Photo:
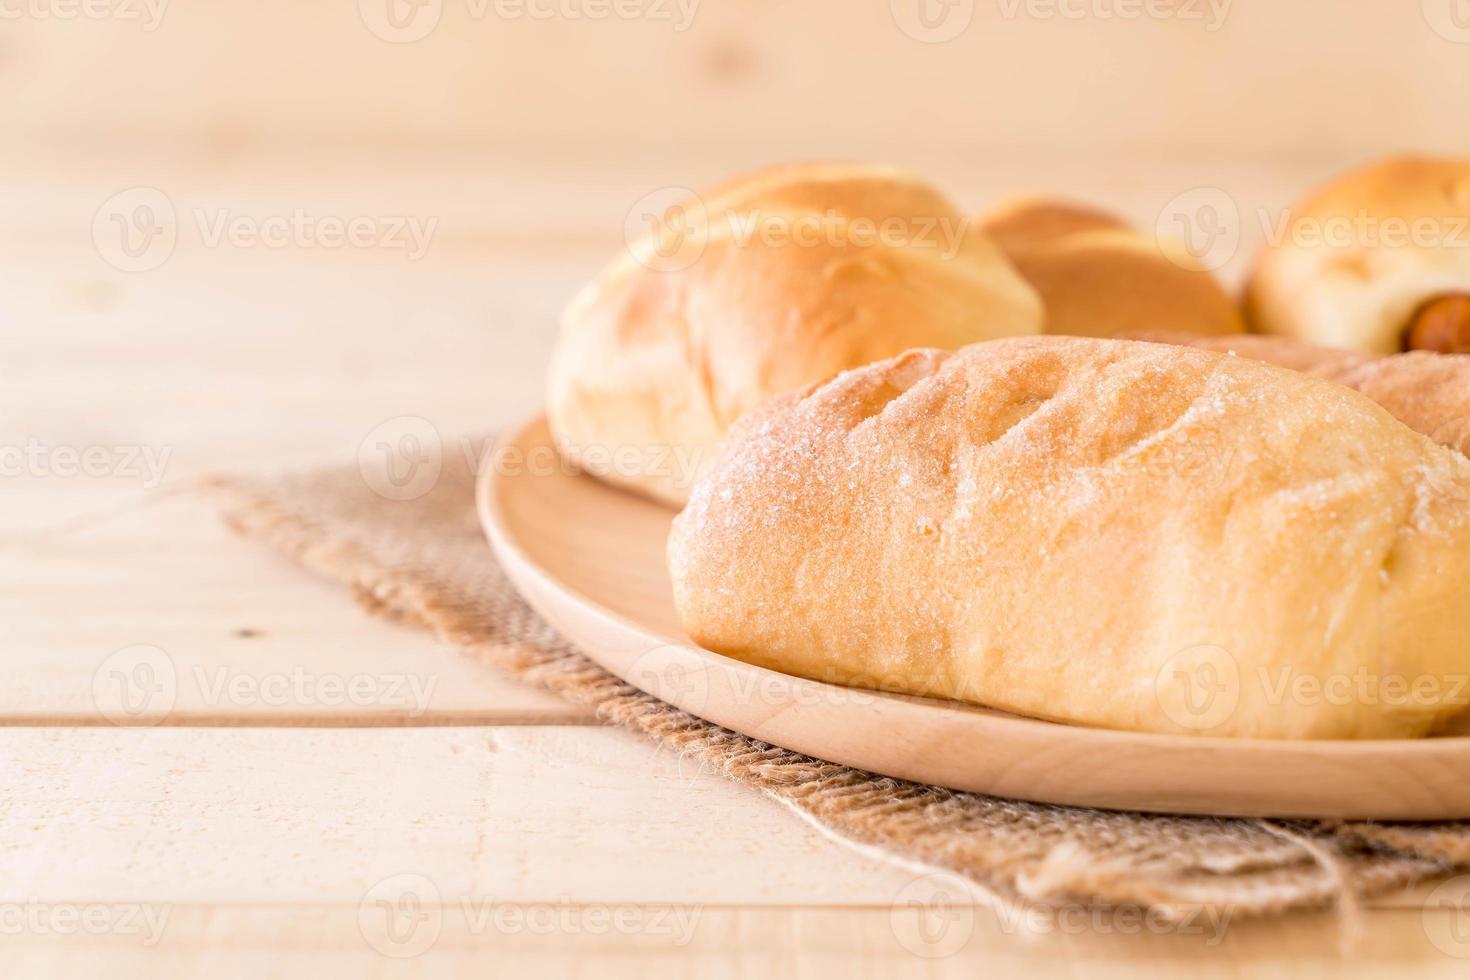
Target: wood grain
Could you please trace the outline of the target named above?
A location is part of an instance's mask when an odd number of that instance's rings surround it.
[[[783,807],[618,729],[553,726],[391,729],[119,728],[0,730],[0,903],[74,901],[261,904],[358,904],[381,880],[401,874],[428,878],[445,901],[485,897],[508,903],[570,902],[885,905],[914,875],[876,863],[824,837]]]
[[[239,541],[218,519],[216,501],[203,494],[177,493],[96,522],[49,534],[23,547],[0,547],[0,620],[6,622],[6,684],[0,687],[0,724],[169,724],[382,725],[595,723],[591,713],[474,662],[417,627],[385,621],[354,604],[339,585],[311,577],[281,557]],[[126,652],[142,648],[159,688],[145,702],[136,660]],[[122,698],[137,694],[129,711]]]
[[[797,157],[851,154],[859,144],[904,157],[963,147],[1051,146],[1082,153],[1121,148],[1225,154],[1265,146],[1283,156],[1323,149],[1359,154],[1406,146],[1466,148],[1462,97],[1470,78],[1452,3],[1344,4],[1330,0],[1129,4],[1030,0],[921,7],[906,0],[712,3],[640,0],[630,16],[582,15],[584,4],[555,0],[437,0],[397,10],[426,31],[417,41],[374,35],[390,7],[382,0],[312,5],[269,0],[244,9],[217,0],[165,5],[161,18],[8,16],[2,54],[10,85],[0,126],[5,135],[96,144],[102,136],[218,153],[255,141],[375,146],[537,142],[551,153],[581,138],[594,153],[610,143],[722,146],[730,154],[754,145]],[[929,33],[915,19],[922,11],[939,24]],[[61,5],[30,3],[17,11],[60,9]],[[137,14],[161,4],[127,4]]]
[[[17,976],[95,976],[99,970],[118,980],[204,975],[224,980],[320,973],[335,976],[486,978],[539,976],[643,979],[651,974],[713,978],[764,977],[787,978],[835,977],[883,980],[897,975],[935,980],[982,977],[1082,976],[1122,980],[1186,975],[1207,980],[1287,974],[1307,980],[1355,980],[1395,975],[1437,980],[1463,977],[1465,960],[1443,953],[1425,937],[1447,930],[1446,913],[1384,912],[1370,916],[1350,956],[1342,956],[1338,932],[1320,915],[1296,923],[1240,923],[1226,930],[1221,941],[1206,933],[1186,935],[1071,929],[1036,930],[999,920],[985,909],[770,907],[711,907],[671,910],[665,906],[509,906],[508,911],[572,924],[573,928],[533,929],[497,912],[478,905],[421,908],[425,949],[413,956],[384,955],[375,912],[364,916],[361,906],[279,904],[259,906],[182,905],[168,908],[159,942],[144,946],[149,934],[62,935],[34,933],[5,937],[7,968]],[[633,930],[583,925],[620,912]],[[922,924],[935,938],[920,956],[910,948]],[[692,926],[686,933],[669,924],[675,910]]]
[[[1343,938],[1333,917],[1316,914],[1262,923],[1222,919],[1170,928],[1121,915],[1070,918],[1002,913],[960,891],[954,880],[876,864],[828,840],[783,808],[710,774],[699,774],[621,730],[576,728],[344,730],[96,729],[1,731],[0,928],[12,975],[72,976],[103,966],[109,976],[289,974],[308,967],[397,974],[415,967],[450,977],[493,967],[511,976],[582,971],[627,975],[673,961],[701,975],[892,975],[894,971],[940,977],[1080,968],[1089,976],[1231,976],[1288,962],[1300,976],[1372,976],[1388,962],[1426,977],[1459,975],[1461,946],[1446,942],[1459,911],[1424,907],[1424,895],[1389,897],[1366,920],[1351,963],[1334,962]],[[385,922],[403,895],[426,899],[411,911],[424,930],[388,935]],[[84,905],[100,908],[100,929],[83,935],[72,919]]]

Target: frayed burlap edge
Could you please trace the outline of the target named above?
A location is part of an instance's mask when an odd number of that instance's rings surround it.
[[[703,721],[636,689],[576,652],[523,602],[498,567],[474,520],[471,466],[447,467],[434,492],[416,501],[388,501],[366,491],[356,468],[342,467],[266,480],[213,477],[206,485],[226,498],[224,516],[230,527],[345,585],[373,611],[418,623],[478,659],[595,711],[603,720],[643,732],[659,746],[782,802],[833,838],[919,874],[941,871],[964,877],[993,901],[1051,906],[1142,907],[1154,916],[1181,921],[1208,907],[1242,917],[1333,907],[1351,916],[1359,899],[1397,889],[1431,875],[1470,867],[1470,825],[1292,822],[1143,815],[1026,803],[901,781],[800,755]]]

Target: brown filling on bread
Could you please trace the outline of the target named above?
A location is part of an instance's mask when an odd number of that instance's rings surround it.
[[[1419,350],[1450,354],[1470,354],[1470,294],[1458,293],[1438,296],[1424,303],[1414,312],[1404,333],[1403,348],[1407,351]]]

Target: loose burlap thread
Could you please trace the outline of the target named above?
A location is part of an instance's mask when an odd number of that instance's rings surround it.
[[[1052,906],[1141,907],[1166,920],[1195,916],[1203,906],[1227,909],[1233,915],[1270,915],[1315,908],[1353,909],[1358,899],[1398,888],[1429,876],[1470,868],[1470,823],[1399,823],[1284,821],[1165,816],[1035,804],[902,781],[801,755],[711,724],[638,690],[577,652],[525,604],[498,566],[478,523],[474,507],[474,468],[467,454],[446,454],[439,478],[430,492],[413,500],[391,500],[371,490],[354,464],[268,478],[219,477],[209,482],[225,495],[224,517],[233,528],[344,584],[372,610],[428,627],[442,640],[520,679],[592,708],[604,720],[641,732],[663,747],[785,804],[835,838],[912,869],[952,871],[998,901]]]

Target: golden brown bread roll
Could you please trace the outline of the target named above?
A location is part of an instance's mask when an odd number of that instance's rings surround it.
[[[1185,345],[1266,361],[1352,387],[1378,403],[1407,426],[1443,445],[1470,456],[1470,356],[1440,354],[1418,351],[1384,357],[1317,347],[1277,337],[1250,335],[1214,338],[1151,333],[1138,335],[1138,339]]]
[[[1046,312],[1046,333],[1106,337],[1139,330],[1167,330],[1209,335],[1241,333],[1245,327],[1237,306],[1208,271],[1196,267],[1184,254],[1165,253],[1164,247],[1114,215],[1071,202],[1042,198],[1023,198],[1008,203],[981,217],[981,226],[1041,296]]]
[[[717,444],[735,418],[771,397],[916,346],[957,347],[979,340],[1041,331],[1041,302],[994,245],[968,223],[943,196],[916,178],[891,168],[815,165],[781,167],[749,174],[688,202],[661,228],[650,228],[576,297],[564,314],[550,372],[548,410],[552,431],[563,454],[593,474],[674,504],[682,504],[697,473],[712,460]]]
[[[1050,719],[1134,731],[1293,738],[1419,736],[1466,706],[1470,647],[1470,461],[1419,436],[1351,389],[1257,361],[1171,345],[1040,336],[983,343],[954,352],[913,351],[781,398],[741,420],[673,527],[668,554],[678,614],[692,639],[714,651],[781,671],[833,682],[963,700]]]
[[[1470,353],[1470,159],[1397,157],[1369,165],[1337,177],[1289,209],[1273,226],[1246,290],[1247,316],[1254,330],[1319,345],[1385,355],[1415,348],[1446,353]]]

